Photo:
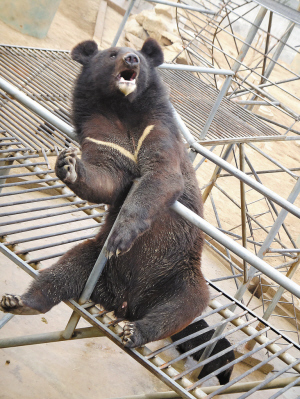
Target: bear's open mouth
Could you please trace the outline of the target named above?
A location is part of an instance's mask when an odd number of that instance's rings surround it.
[[[120,91],[126,96],[133,92],[136,88],[136,84],[137,72],[131,69],[127,69],[125,70],[120,72],[117,76],[117,86]]]
[[[117,79],[121,80],[130,81],[128,82],[135,80],[137,73],[133,70],[123,70],[117,77]]]

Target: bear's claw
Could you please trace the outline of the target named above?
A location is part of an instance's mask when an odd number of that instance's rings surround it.
[[[125,347],[129,348],[133,348],[138,347],[144,344],[145,342],[142,335],[137,327],[136,323],[132,322],[126,322],[123,328],[123,336],[122,341]]]
[[[20,315],[31,315],[40,314],[40,312],[25,305],[20,296],[16,295],[4,294],[6,295],[3,295],[0,301],[0,310],[6,313],[10,313]]]
[[[123,221],[121,217],[117,225],[113,230],[111,235],[108,241],[107,247],[107,251],[118,257],[118,256],[123,254],[129,251],[137,238],[142,234],[149,228],[149,224],[143,220],[132,219],[126,218]]]
[[[76,148],[70,147],[70,148],[63,150],[58,157],[56,163],[56,175],[63,181],[67,183],[73,183],[75,182],[77,178],[76,167],[76,161],[77,155],[76,155],[78,151]]]

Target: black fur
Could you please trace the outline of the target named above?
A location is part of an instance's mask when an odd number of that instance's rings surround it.
[[[82,148],[81,160],[72,149],[64,150],[57,159],[56,173],[78,196],[91,202],[109,204],[109,212],[104,225],[97,237],[80,244],[69,251],[54,265],[42,271],[26,293],[20,297],[26,309],[31,308],[44,313],[63,300],[78,298],[114,222],[119,212],[119,222],[108,243],[108,250],[111,255],[92,295],[92,300],[129,321],[124,330],[124,344],[130,348],[169,336],[182,329],[204,310],[209,298],[208,289],[200,269],[203,240],[201,231],[169,209],[170,205],[177,199],[197,214],[202,215],[202,201],[194,171],[173,118],[166,90],[154,67],[163,62],[162,50],[152,38],[145,42],[141,51],[117,47],[99,52],[92,41],[84,42],[74,48],[71,55],[84,66],[75,85],[73,100],[73,119],[77,135]],[[126,96],[120,90],[120,77],[123,73],[127,80],[135,78],[137,88]],[[20,311],[20,305],[9,306],[3,299],[0,305],[4,311]],[[129,53],[137,56],[135,66],[129,66],[125,61]],[[128,201],[124,202],[132,184],[138,178]],[[140,143],[143,133],[146,138]]]
[[[229,363],[235,359],[234,351],[230,349],[230,351],[205,365],[198,376],[199,380]],[[210,340],[215,331],[212,328],[211,330],[178,345],[177,348],[180,353],[184,353]],[[183,330],[171,337],[174,342],[187,336],[200,331],[208,327],[206,321],[202,319],[190,325]],[[226,338],[221,338],[216,344],[210,356],[212,356],[232,346]],[[220,384],[224,385],[228,383],[234,367],[232,366],[224,371],[216,375]],[[205,347],[191,355],[197,361],[198,361],[205,349]]]

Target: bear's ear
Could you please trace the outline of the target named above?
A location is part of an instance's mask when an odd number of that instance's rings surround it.
[[[144,43],[142,49],[140,50],[142,54],[148,58],[151,62],[154,67],[156,67],[160,65],[164,62],[164,57],[163,52],[160,46],[156,40],[152,38],[148,38]]]
[[[97,52],[98,52],[98,47],[95,41],[89,40],[82,42],[75,46],[71,52],[71,55],[72,59],[82,64],[82,65],[86,65],[89,61],[92,56]]]

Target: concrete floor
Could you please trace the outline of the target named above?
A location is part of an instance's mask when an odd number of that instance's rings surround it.
[[[73,341],[4,349],[0,350],[0,399],[13,399],[17,398],[28,399],[42,398],[51,399],[67,398],[78,399],[111,398],[157,392],[168,391],[169,388],[117,347],[106,337]],[[37,39],[21,34],[0,21],[0,43],[44,48],[69,50],[80,41],[92,38],[100,0],[62,0],[46,39]],[[61,304],[44,316],[15,316],[0,332],[0,337],[20,336],[59,330],[63,330],[72,311],[65,304]],[[21,293],[32,279],[13,263],[0,254],[0,292]],[[228,273],[226,267],[207,248],[204,253],[203,266],[205,276],[211,278]],[[106,15],[102,44],[103,48],[109,46],[122,18],[117,12],[108,7]],[[232,295],[235,291],[234,282],[230,280],[222,283],[223,288]],[[299,387],[290,391],[284,398],[293,399],[299,397]],[[279,320],[279,328],[292,328],[286,321]],[[268,391],[256,394],[257,399],[271,396]],[[255,376],[251,375],[249,379],[262,379],[266,377],[257,371]],[[79,327],[87,326],[87,322],[81,321]],[[223,396],[221,398],[234,398],[239,395]],[[209,385],[216,385],[215,380]]]

